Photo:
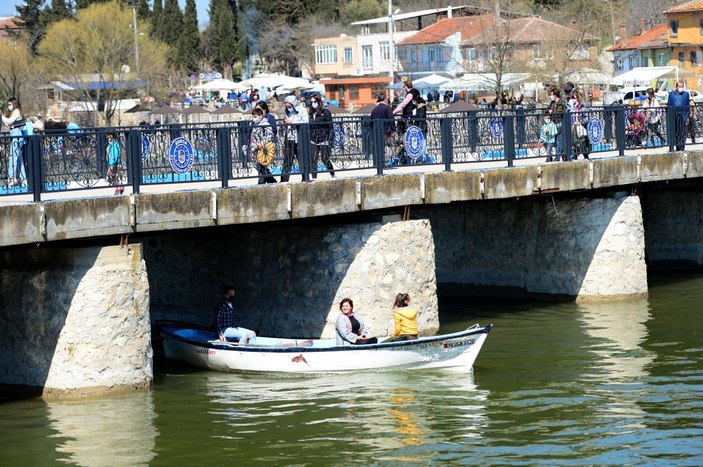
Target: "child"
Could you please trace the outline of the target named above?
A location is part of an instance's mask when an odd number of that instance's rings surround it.
[[[411,301],[409,294],[405,293],[398,293],[393,308],[393,314],[395,327],[393,336],[386,340],[386,342],[409,340],[418,339],[417,309],[410,307]]]
[[[123,192],[123,187],[120,186],[121,182],[121,178],[119,173],[121,169],[121,149],[115,133],[109,133],[107,136],[108,144],[107,148],[108,162],[108,168],[106,176],[107,180],[110,185],[115,186],[115,190],[114,195],[121,195]]]
[[[554,158],[553,159],[554,145],[555,147],[556,137],[558,132],[556,124],[551,120],[549,112],[544,114],[544,123],[541,129],[540,136],[540,140],[545,146],[547,156],[546,159],[547,162],[551,162],[553,160],[559,160]]]

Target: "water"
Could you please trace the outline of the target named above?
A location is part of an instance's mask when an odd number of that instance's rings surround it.
[[[495,324],[478,359],[473,376],[438,372],[398,372],[286,377],[221,374],[170,364],[160,368],[153,390],[114,397],[72,402],[17,401],[0,404],[0,465],[83,465],[87,466],[150,465],[294,465],[622,465],[703,466],[703,302],[703,276],[682,275],[652,280],[649,299],[605,304],[539,304],[483,302],[472,299],[441,301],[442,331],[458,330],[476,322]]]

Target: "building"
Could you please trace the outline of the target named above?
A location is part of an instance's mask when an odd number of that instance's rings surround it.
[[[684,80],[688,89],[698,89],[703,88],[703,72],[701,68],[703,63],[703,0],[694,0],[677,6],[665,11],[667,19],[667,39],[671,54],[670,65],[679,67],[679,78]]]
[[[23,24],[18,17],[0,17],[0,40],[7,37],[14,32],[19,32],[24,29]]]
[[[644,22],[642,21],[639,35],[631,37],[625,37],[624,31],[622,31],[621,40],[606,49],[613,53],[613,75],[617,76],[627,72],[637,67],[667,66],[671,59],[671,50],[668,45],[667,36],[667,24],[663,23],[648,30],[644,30]]]
[[[321,83],[326,85],[326,96],[328,100],[337,101],[341,107],[346,108],[350,106],[357,108],[376,101],[374,97],[377,92],[386,88],[395,81],[398,74],[406,75],[403,65],[395,54],[396,48],[391,46],[416,33],[425,26],[458,13],[463,13],[467,7],[461,6],[431,9],[392,15],[353,23],[361,32],[357,35],[345,35],[316,39],[313,44],[315,51],[315,60],[314,73],[321,78]]]

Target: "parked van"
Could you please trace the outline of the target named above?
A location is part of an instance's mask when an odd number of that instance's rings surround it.
[[[636,87],[625,87],[615,90],[603,91],[602,95],[603,105],[609,105],[620,100],[625,104],[628,104],[629,102],[634,100],[640,103],[647,99],[647,86],[638,86]]]

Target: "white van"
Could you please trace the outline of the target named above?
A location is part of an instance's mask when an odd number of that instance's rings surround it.
[[[648,86],[638,86],[636,87],[625,87],[614,90],[603,91],[602,95],[603,105],[609,105],[620,100],[625,104],[627,104],[633,100],[640,102],[647,100],[647,92]]]

